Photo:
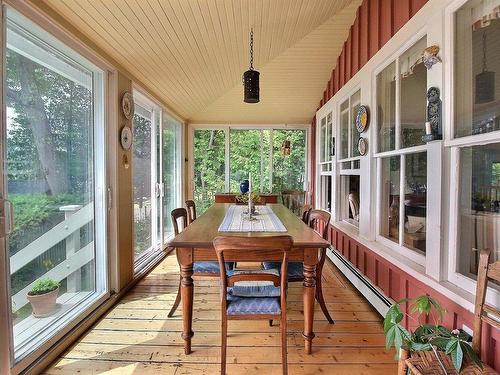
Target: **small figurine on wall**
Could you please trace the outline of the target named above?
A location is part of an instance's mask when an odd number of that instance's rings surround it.
[[[440,97],[440,90],[436,87],[430,87],[427,93],[427,102],[428,100],[427,111],[426,134],[422,138],[423,142],[428,142],[434,140],[442,139],[442,103]]]
[[[423,53],[423,57],[422,59],[425,66],[429,71],[432,67],[432,66],[441,61],[440,57],[438,55],[440,49],[438,45],[434,45],[426,48]]]

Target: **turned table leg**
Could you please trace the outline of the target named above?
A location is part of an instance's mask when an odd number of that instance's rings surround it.
[[[314,313],[315,296],[316,278],[316,264],[311,265],[304,262],[304,268],[303,272],[304,276],[303,288],[304,320],[304,329],[303,336],[305,340],[305,350],[306,354],[311,354],[312,345],[312,341],[315,336],[313,331]]]
[[[180,264],[181,280],[181,294],[182,308],[183,330],[181,336],[184,341],[184,346],[185,354],[187,355],[191,353],[191,339],[194,334],[192,330],[193,302],[193,297],[194,285],[192,277],[193,273],[193,267],[190,249],[183,249],[184,251],[178,251],[178,256]]]

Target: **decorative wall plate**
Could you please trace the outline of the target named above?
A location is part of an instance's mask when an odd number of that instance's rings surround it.
[[[359,154],[362,156],[366,155],[368,147],[368,146],[367,142],[365,138],[360,137],[358,140],[358,144],[357,145]]]
[[[132,94],[129,92],[125,92],[122,97],[121,103],[122,109],[122,111],[124,115],[127,119],[131,119],[133,117],[134,113],[134,103]]]
[[[369,120],[369,114],[368,107],[363,105],[361,105],[358,110],[357,112],[356,119],[356,127],[358,132],[361,133],[365,131],[368,126]]]
[[[122,127],[120,134],[120,141],[121,145],[124,150],[129,150],[132,145],[133,137],[133,135],[130,127],[126,125]]]

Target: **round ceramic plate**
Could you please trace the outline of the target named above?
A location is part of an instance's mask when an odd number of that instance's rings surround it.
[[[368,147],[367,142],[365,138],[360,137],[358,140],[358,145],[357,143],[358,150],[360,155],[363,156],[366,154],[367,150]]]
[[[122,97],[121,103],[122,107],[122,111],[124,115],[127,119],[131,119],[133,117],[134,111],[134,106],[132,94],[129,92],[125,92],[123,96]]]
[[[368,125],[369,119],[369,114],[367,106],[361,105],[358,110],[356,117],[356,127],[358,132],[361,133],[365,131]]]
[[[126,125],[122,127],[120,134],[120,141],[121,145],[124,150],[129,150],[132,144],[133,137],[131,129],[129,126]]]

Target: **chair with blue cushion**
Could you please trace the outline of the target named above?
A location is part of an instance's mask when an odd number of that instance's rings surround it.
[[[334,321],[328,311],[324,298],[322,290],[322,272],[326,257],[326,249],[320,249],[318,263],[316,269],[316,298],[326,318],[331,325]],[[309,214],[308,225],[316,231],[322,238],[327,239],[327,232],[331,216],[328,212],[320,210],[311,210]],[[303,262],[290,262],[288,266],[288,282],[301,282],[304,280],[303,271]],[[275,269],[280,267],[279,263],[275,262],[263,262],[263,269]],[[273,324],[271,320],[269,324]]]
[[[193,262],[193,275],[204,276],[219,277],[219,266],[217,262],[205,261],[199,262]],[[177,208],[171,211],[171,215],[174,232],[175,236],[180,233],[178,220],[181,220],[183,229],[187,227],[188,223],[188,211],[184,208]],[[167,317],[172,317],[179,305],[181,300],[181,295],[180,291],[181,285],[179,279],[179,285],[177,295],[173,305]],[[229,270],[233,268],[233,263],[228,263],[225,267]]]
[[[213,244],[218,258],[219,266],[222,271],[220,275],[221,287],[221,375],[226,374],[227,328],[227,320],[250,320],[279,320],[282,343],[282,364],[283,374],[287,374],[287,332],[286,301],[288,254],[294,242],[290,236],[276,236],[255,238],[228,236],[220,236],[214,239]],[[267,260],[275,260],[280,261],[280,269],[256,270],[227,270],[223,265],[228,261],[239,262],[261,262]]]

